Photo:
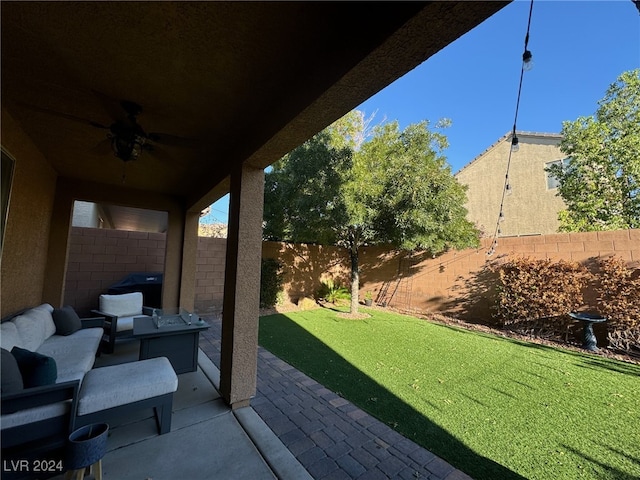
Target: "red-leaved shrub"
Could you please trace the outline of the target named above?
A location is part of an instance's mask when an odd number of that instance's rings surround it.
[[[628,353],[635,349],[640,351],[640,269],[630,269],[622,258],[616,256],[599,261],[599,271],[596,276],[594,284],[597,295],[598,310],[601,315],[607,318],[607,333],[610,347],[622,350]]]
[[[583,291],[588,283],[590,275],[586,268],[577,263],[563,260],[556,261],[549,259],[534,259],[516,256],[495,267],[498,273],[496,316],[506,328],[525,334],[549,338],[555,338],[567,340],[569,329],[573,322],[566,314],[583,306]]]

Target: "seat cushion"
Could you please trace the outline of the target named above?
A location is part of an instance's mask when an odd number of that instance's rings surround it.
[[[55,360],[51,357],[34,352],[18,347],[14,347],[11,352],[15,359],[21,372],[24,388],[29,388],[53,384],[56,383],[57,375],[57,368]]]
[[[3,412],[2,416],[1,429],[6,429],[39,421],[62,416],[68,414],[71,405],[71,401],[64,401],[37,407],[30,408],[11,413],[7,412]]]
[[[55,359],[57,366],[58,376],[57,383],[75,380],[82,380],[85,374],[93,367],[95,360],[95,355],[99,347],[103,332],[102,328],[86,328],[78,331],[71,335],[65,336],[55,335],[46,340],[37,352]]]
[[[134,402],[162,395],[176,391],[178,386],[178,378],[169,360],[164,356],[145,360],[98,368],[92,370],[86,374],[80,391],[78,405],[78,415],[83,415]]]
[[[137,315],[133,316],[127,316],[119,317],[117,321],[117,326],[116,331],[121,332],[129,330],[133,330],[134,318],[145,316],[143,315]]]

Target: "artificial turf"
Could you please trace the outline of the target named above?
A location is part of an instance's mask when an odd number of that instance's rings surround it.
[[[477,480],[529,479],[552,480],[567,479],[628,480],[640,478],[640,365],[606,359],[600,356],[549,347],[452,327],[386,311],[363,309],[372,316],[363,320],[339,318],[336,311],[325,308],[263,317],[260,321],[260,345]]]

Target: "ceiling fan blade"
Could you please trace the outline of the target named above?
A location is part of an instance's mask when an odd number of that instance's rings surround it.
[[[95,90],[92,90],[93,94],[97,97],[100,103],[108,115],[115,121],[125,122],[129,122],[128,114],[123,107],[121,100],[115,99],[103,93],[99,92]]]
[[[110,138],[106,138],[100,142],[90,149],[91,153],[97,155],[105,155],[113,153],[111,142]]]
[[[156,144],[161,145],[185,148],[193,148],[198,147],[199,143],[198,139],[181,137],[169,134],[159,133],[154,132],[147,134],[147,138]]]
[[[35,111],[50,115],[91,126],[98,128],[105,129],[109,129],[110,127],[97,122],[65,113],[25,103],[21,103],[21,105]]]
[[[161,148],[147,144],[144,147],[145,152],[148,152],[148,154],[164,163],[171,164],[176,164],[175,159],[168,154],[168,153]]]

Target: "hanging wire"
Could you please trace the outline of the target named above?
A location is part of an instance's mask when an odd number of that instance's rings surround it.
[[[511,140],[512,147],[509,150],[507,165],[499,212],[490,249],[488,250],[487,255],[493,255],[498,244],[497,240],[498,236],[501,232],[500,225],[505,219],[503,210],[505,197],[506,193],[513,191],[509,181],[509,173],[512,155],[514,151],[514,146],[517,146],[519,141],[517,137],[516,130],[524,73],[531,61],[532,56],[528,48],[529,37],[532,14],[533,4],[534,0],[531,0],[528,18],[527,28],[525,37],[520,76],[517,97]]]

